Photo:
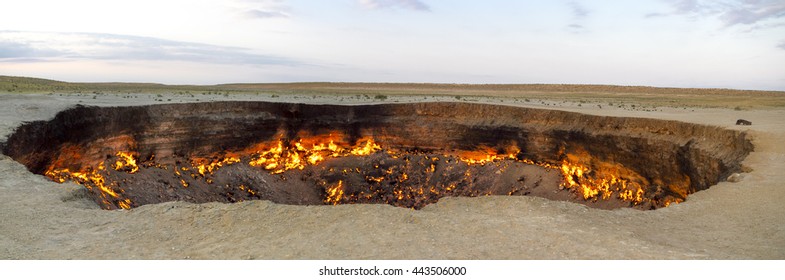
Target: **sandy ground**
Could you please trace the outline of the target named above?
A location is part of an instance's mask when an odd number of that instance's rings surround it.
[[[130,210],[107,211],[99,209],[76,184],[56,184],[41,176],[33,174],[6,156],[0,154],[0,259],[785,259],[785,133],[785,108],[737,111],[727,109],[659,108],[655,112],[625,109],[601,104],[553,103],[538,101],[522,102],[506,99],[476,97],[469,101],[566,110],[599,115],[644,117],[677,120],[752,131],[756,148],[743,164],[753,169],[738,183],[724,182],[690,196],[686,202],[653,211],[592,209],[578,204],[552,201],[533,197],[511,197],[447,198],[418,211],[383,205],[296,206],[274,204],[266,201],[252,201],[234,204],[193,204],[178,202],[144,206]],[[237,94],[228,96],[197,97],[145,95],[37,94],[0,94],[0,139],[4,139],[23,121],[51,119],[56,112],[73,105],[129,105],[219,100],[267,100],[318,103],[370,103],[374,100],[329,97],[279,97]],[[455,101],[453,97],[392,97],[384,102]],[[738,127],[733,124],[738,117],[753,121],[752,127]]]

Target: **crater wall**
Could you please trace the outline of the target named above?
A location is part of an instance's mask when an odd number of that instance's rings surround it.
[[[339,145],[349,147],[364,139],[372,139],[385,151],[453,156],[459,158],[493,156],[499,159],[530,163],[561,171],[565,177],[559,189],[572,189],[571,200],[589,204],[613,189],[607,187],[591,190],[577,188],[585,184],[616,184],[616,196],[624,198],[618,186],[635,185],[647,202],[643,208],[654,208],[684,200],[689,194],[706,189],[741,169],[741,161],[754,149],[746,133],[722,128],[674,121],[596,116],[569,112],[472,103],[422,103],[343,106],[258,102],[213,102],[205,103],[171,104],[129,107],[77,107],[60,112],[53,120],[31,122],[18,127],[2,146],[2,152],[23,164],[33,173],[45,174],[54,168],[84,171],[116,157],[118,151],[131,151],[139,161],[174,166],[196,158],[218,161],[230,155],[249,157],[265,143],[283,142],[287,146],[302,139],[327,138]],[[322,197],[330,188],[322,185]]]

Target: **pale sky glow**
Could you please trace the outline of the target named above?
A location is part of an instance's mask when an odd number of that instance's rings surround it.
[[[0,75],[29,76],[70,81],[158,82],[172,84],[205,84],[247,82],[286,82],[309,81],[361,82],[512,83],[571,83],[785,90],[785,1],[767,0],[719,0],[564,1],[369,0],[133,0],[104,1],[92,0],[4,0],[0,9]]]

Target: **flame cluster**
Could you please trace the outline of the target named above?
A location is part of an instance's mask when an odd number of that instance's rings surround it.
[[[587,155],[565,155],[568,160],[564,160],[559,164],[553,164],[546,162],[536,162],[519,156],[519,149],[515,147],[510,148],[508,153],[502,153],[486,147],[473,151],[466,151],[458,154],[461,160],[469,164],[485,164],[505,160],[513,160],[550,169],[555,169],[560,171],[564,179],[561,187],[573,190],[585,200],[589,201],[604,200],[615,198],[637,205],[647,200],[645,188],[641,183],[620,176],[618,170],[611,168],[591,168],[586,165],[578,163],[578,158],[591,158]],[[681,199],[669,198],[664,202],[665,206],[673,203],[679,203]]]
[[[616,197],[621,200],[630,202],[636,205],[647,199],[644,195],[644,188],[638,183],[617,177],[614,173],[602,173],[592,170],[585,166],[564,161],[560,168],[565,181],[561,186],[575,190],[582,196],[584,200],[594,200],[601,199],[606,200],[612,197],[616,193]]]
[[[138,153],[127,151],[120,151],[114,154],[113,159],[107,161],[115,171],[131,174],[139,172],[140,168],[139,164],[146,168],[158,168],[166,170],[171,169],[183,187],[187,188],[191,185],[183,175],[188,172],[192,180],[204,179],[208,184],[212,183],[211,174],[222,167],[241,162],[245,159],[250,166],[261,168],[275,174],[294,169],[303,169],[308,165],[315,165],[329,157],[342,157],[351,155],[364,156],[380,151],[381,147],[370,138],[358,140],[356,145],[346,148],[339,146],[332,140],[326,143],[313,143],[309,145],[304,145],[302,140],[292,142],[285,146],[282,140],[275,141],[271,148],[258,149],[249,153],[251,155],[233,154],[225,155],[220,159],[212,158],[194,157],[190,159],[190,166],[171,166],[155,163],[153,154],[146,162],[139,163]],[[123,196],[123,189],[118,186],[116,181],[108,183],[109,172],[105,167],[105,162],[100,162],[97,167],[83,166],[74,171],[64,166],[68,166],[65,160],[59,160],[48,168],[44,175],[56,182],[62,183],[70,180],[85,187],[92,192],[98,193],[99,199],[104,208],[110,209],[115,208],[129,209],[133,205],[131,199]],[[69,147],[69,154],[73,160],[81,158],[78,154],[74,154],[73,147]],[[254,195],[253,189],[241,185],[242,190]]]
[[[223,166],[230,165],[236,163],[241,162],[241,158],[232,156],[228,156],[224,158],[219,160],[210,160],[203,158],[195,158],[191,160],[193,168],[203,177],[209,174],[211,174],[216,170]],[[176,168],[174,172],[179,173]],[[181,174],[177,174],[178,176]]]
[[[308,165],[315,165],[329,157],[342,157],[350,155],[362,156],[366,156],[381,150],[381,147],[370,138],[358,140],[355,146],[348,148],[343,148],[334,143],[331,139],[329,143],[315,143],[310,146],[303,144],[301,140],[289,144],[287,148],[284,147],[283,142],[279,140],[273,147],[255,153],[251,156],[250,165],[256,167],[260,167],[275,174],[281,173],[293,169],[303,169]]]
[[[131,200],[127,198],[123,198],[115,189],[115,182],[107,183],[104,175],[105,167],[104,163],[100,163],[96,169],[89,168],[84,171],[73,172],[66,168],[60,169],[55,169],[51,168],[45,172],[45,175],[57,182],[62,183],[68,180],[70,180],[84,186],[89,190],[93,191],[93,188],[97,188],[104,206],[108,206],[111,205],[111,201],[115,201],[118,208],[127,209],[131,208]]]
[[[118,171],[126,171],[129,173],[136,173],[139,169],[135,156],[129,152],[120,151],[116,153],[117,159],[114,165],[114,169]]]
[[[337,184],[333,186],[331,186],[325,189],[325,192],[326,196],[324,200],[327,204],[335,205],[339,204],[342,200],[344,194],[343,185],[343,181],[339,180]]]
[[[204,179],[208,184],[213,183],[209,176],[222,167],[243,162],[276,175],[291,170],[301,170],[311,165],[316,165],[330,158],[353,156],[366,156],[383,151],[382,147],[369,137],[357,140],[353,145],[335,140],[316,137],[312,139],[302,138],[292,141],[279,140],[258,144],[253,150],[227,154],[211,158],[190,158],[191,166],[172,166],[171,168],[185,189],[191,185],[188,180]],[[571,190],[586,201],[617,199],[636,205],[648,200],[645,185],[638,181],[625,177],[614,170],[605,170],[596,166],[579,163],[574,156],[560,162],[537,162],[523,158],[517,146],[501,150],[480,147],[474,151],[462,151],[448,156],[471,165],[482,165],[507,161],[515,161],[559,171],[564,178],[562,187]],[[401,183],[409,179],[407,173],[394,173],[390,169],[368,172],[357,169],[341,171],[362,173],[368,185],[368,190],[353,193],[346,191],[347,183],[342,181],[329,185],[323,185],[325,204],[353,203],[378,199],[383,196],[383,201],[394,202],[409,200],[430,200],[453,193],[472,180],[472,174],[468,169],[463,179],[436,186],[427,186],[415,181],[413,187],[404,187],[400,184],[390,190],[377,188],[383,180]],[[139,163],[145,168],[155,167],[168,170],[168,166],[155,163],[152,156],[144,162],[138,163],[138,153],[127,151],[118,151],[111,160],[107,160],[94,167],[87,167],[74,171],[57,164],[50,166],[45,175],[57,182],[73,181],[98,194],[105,205],[129,210],[133,205],[132,201],[123,195],[123,190],[114,182],[106,182],[109,171],[104,167],[111,164],[113,171],[133,174],[140,171]],[[423,171],[429,176],[435,172],[435,163],[422,163]],[[407,152],[385,150],[394,159],[407,156]],[[679,199],[669,198],[663,204],[679,203]],[[242,186],[242,190],[255,195],[253,188]],[[185,171],[190,171],[190,179],[182,176]],[[473,193],[461,194],[470,196],[481,195]],[[428,158],[435,162],[439,158]]]
[[[517,156],[520,151],[517,147],[513,147],[509,148],[510,151],[505,153],[489,147],[479,147],[472,151],[461,151],[455,154],[461,161],[465,162],[470,165],[479,164],[481,165],[489,163],[508,159],[511,160],[517,160]]]

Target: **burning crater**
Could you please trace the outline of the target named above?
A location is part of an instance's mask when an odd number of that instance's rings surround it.
[[[576,202],[599,208],[631,207],[641,209],[653,209],[684,201],[689,194],[705,189],[741,169],[740,163],[753,148],[745,133],[713,127],[672,121],[594,116],[568,112],[479,104],[455,103],[428,103],[343,106],[256,102],[217,102],[127,107],[77,107],[58,113],[54,120],[31,122],[18,127],[2,146],[3,153],[22,163],[33,173],[44,175],[57,182],[73,181],[86,187],[95,201],[106,209],[128,208],[174,200],[194,202],[233,202],[255,199],[298,205],[367,203],[382,203],[418,209],[445,196],[529,195]]]

